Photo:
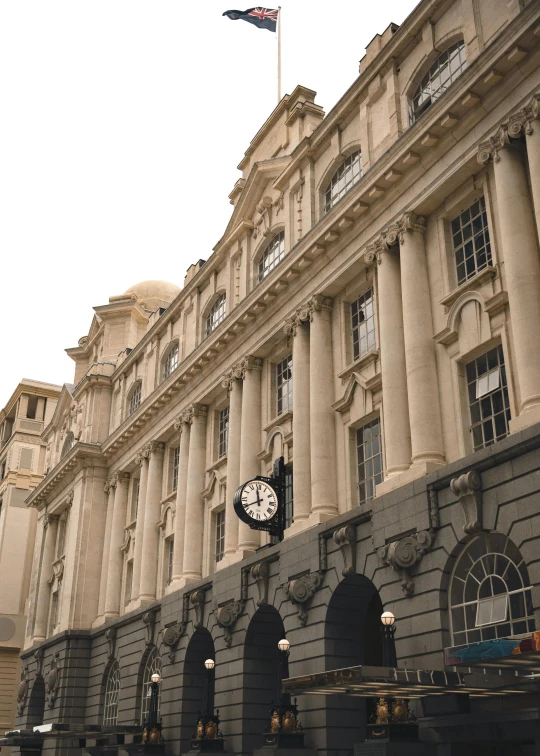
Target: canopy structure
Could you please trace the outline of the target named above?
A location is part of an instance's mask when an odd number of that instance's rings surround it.
[[[459,666],[487,668],[502,670],[518,670],[522,672],[540,673],[540,632],[536,631],[530,634],[521,635],[484,641],[445,649],[445,664],[449,666]]]
[[[11,746],[20,747],[22,752],[28,753],[33,752],[39,753],[45,741],[49,739],[77,741],[77,745],[82,748],[91,747],[96,743],[116,749],[120,745],[131,742],[140,742],[144,728],[142,725],[102,725],[63,723],[47,723],[30,729],[12,730],[5,733],[5,737],[0,739],[0,746]]]
[[[386,697],[410,699],[444,695],[450,693],[460,693],[479,698],[504,695],[518,695],[536,690],[538,683],[529,676],[524,676],[517,673],[497,673],[485,674],[479,671],[465,673],[453,671],[404,669],[367,666],[357,666],[285,679],[283,683],[283,691],[292,695],[317,694],[323,695],[342,694],[366,697]]]

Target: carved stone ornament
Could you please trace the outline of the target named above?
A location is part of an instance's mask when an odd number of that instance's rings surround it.
[[[299,325],[305,323],[313,321],[314,313],[324,310],[331,311],[333,304],[332,299],[319,294],[313,296],[305,303],[294,312],[292,316],[285,321],[283,329],[287,336],[295,336]]]
[[[224,639],[227,647],[231,647],[233,629],[236,622],[243,612],[243,603],[240,601],[233,601],[217,609],[216,616],[219,626],[224,629]]]
[[[146,641],[146,645],[149,646],[154,644],[154,638],[157,610],[155,609],[150,609],[143,615],[142,619],[146,629],[147,636]]]
[[[196,590],[190,594],[190,602],[195,610],[195,616],[196,616],[194,625],[195,629],[203,628],[204,620],[205,589],[201,588]]]
[[[321,576],[316,572],[314,572],[289,581],[285,587],[285,592],[287,596],[293,603],[298,605],[298,617],[301,626],[305,626],[307,622],[307,609],[306,604],[314,595],[321,584]]]
[[[480,475],[476,470],[472,470],[450,481],[450,488],[453,494],[457,496],[463,509],[464,521],[463,529],[465,533],[470,535],[482,531],[482,484]]]
[[[179,641],[185,631],[185,625],[175,621],[175,622],[166,627],[163,631],[162,639],[164,644],[169,648],[169,659],[171,663],[175,662],[177,647]]]
[[[494,135],[484,142],[480,144],[478,148],[477,159],[481,165],[485,165],[491,161],[497,162],[500,160],[499,151],[510,144],[507,125],[503,123],[497,130]]]
[[[333,537],[335,542],[340,548],[344,562],[344,567],[342,571],[343,576],[351,575],[356,573],[356,529],[354,525],[347,525],[334,532]]]
[[[260,371],[262,370],[263,360],[260,358],[249,355],[243,358],[241,362],[241,369],[244,378],[246,371],[252,371],[250,370]]]
[[[384,234],[387,246],[392,247],[404,243],[406,232],[416,231],[424,233],[426,226],[424,216],[418,216],[412,212],[406,212],[398,221],[390,226]]]
[[[399,540],[386,545],[380,548],[378,552],[380,559],[394,570],[400,573],[402,578],[402,591],[408,597],[412,596],[414,592],[414,584],[411,574],[412,568],[421,561],[423,556],[431,546],[434,539],[433,534],[429,531],[420,531],[418,533],[404,537]]]
[[[25,665],[22,669],[20,682],[17,691],[17,715],[21,716],[23,715],[29,688],[28,681],[28,666]]]
[[[268,594],[270,569],[268,561],[262,561],[255,565],[251,569],[251,574],[256,582],[259,594],[259,598],[257,602],[257,606],[260,607],[268,603]]]
[[[382,254],[387,248],[386,241],[383,235],[381,235],[370,244],[366,248],[364,255],[364,261],[368,266],[375,262],[380,265],[382,258]]]
[[[117,628],[113,626],[108,629],[105,633],[105,638],[108,644],[108,659],[110,660],[114,658],[116,649]]]
[[[36,676],[42,676],[43,658],[44,658],[43,649],[38,647],[34,653],[34,658],[36,662]]]
[[[56,652],[51,660],[49,672],[47,674],[45,680],[45,685],[46,697],[49,708],[53,708],[56,700],[60,679],[60,667],[58,663],[60,653]]]

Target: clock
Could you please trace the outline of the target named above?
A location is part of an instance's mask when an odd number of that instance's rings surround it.
[[[281,538],[283,537],[284,521],[283,486],[283,462],[281,457],[276,463],[275,470],[276,475],[270,478],[258,476],[246,482],[239,487],[234,495],[233,503],[235,511],[238,517],[253,529],[266,531]]]

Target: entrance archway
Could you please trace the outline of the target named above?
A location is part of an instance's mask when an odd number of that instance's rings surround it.
[[[242,734],[242,752],[251,754],[255,748],[259,748],[264,744],[263,733],[269,721],[272,702],[277,703],[280,693],[280,687],[278,643],[285,635],[283,622],[277,610],[270,606],[263,606],[255,613],[248,627],[244,649],[244,668]]]
[[[325,623],[325,666],[328,670],[360,665],[382,666],[382,642],[380,618],[383,608],[378,592],[372,582],[361,575],[350,575],[340,582],[329,603]],[[340,696],[327,696],[325,737],[327,749],[344,756],[353,750],[354,744],[365,737],[365,722],[366,712],[365,699],[357,697],[344,695]]]
[[[182,694],[181,735],[181,754],[190,751],[190,741],[195,731],[198,714],[203,713],[206,673],[204,662],[210,658],[215,660],[215,651],[212,636],[208,630],[201,628],[196,630],[189,642],[186,652],[184,666]],[[213,675],[209,681],[209,705],[213,710],[214,704],[214,680]]]

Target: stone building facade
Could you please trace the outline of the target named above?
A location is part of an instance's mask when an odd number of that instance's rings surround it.
[[[231,192],[232,218],[210,257],[190,267],[182,289],[159,281],[140,283],[96,309],[90,330],[69,353],[75,363],[74,389],[64,388],[55,414],[45,432],[47,476],[27,500],[39,514],[24,658],[30,680],[27,699],[21,702],[20,725],[53,721],[138,723],[145,714],[150,673],[161,670],[161,711],[170,755],[187,751],[202,693],[205,658],[216,660],[215,698],[230,753],[249,753],[260,744],[275,686],[276,644],[285,633],[291,642],[290,675],[381,661],[379,619],[383,606],[398,617],[396,640],[399,663],[422,669],[441,669],[445,646],[533,631],[539,622],[540,270],[540,4],[521,0],[423,0],[400,28],[392,24],[368,46],[358,79],[327,116],[315,101],[315,92],[300,86],[284,98],[253,139],[239,165],[242,175]],[[231,497],[240,483],[269,471],[281,455],[287,467],[288,529],[278,545],[238,521]],[[363,734],[359,699],[302,696],[299,702],[308,746],[347,755]],[[529,753],[540,731],[502,700],[498,743],[510,753]],[[445,754],[459,735],[423,718],[423,737]],[[495,739],[481,727],[486,704],[472,702],[470,741]],[[539,711],[533,695],[526,711]]]
[[[0,732],[13,727],[15,719],[17,690],[20,679],[20,653],[24,645],[26,618],[26,604],[28,596],[37,519],[37,511],[26,507],[25,500],[29,493],[38,486],[44,476],[45,448],[40,435],[52,417],[61,387],[24,378],[16,388],[5,407],[0,412]],[[22,680],[27,675],[23,669]]]

